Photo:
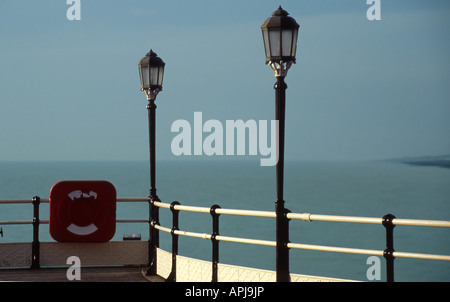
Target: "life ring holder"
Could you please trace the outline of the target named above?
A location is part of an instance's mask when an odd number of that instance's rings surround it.
[[[62,181],[55,184],[50,191],[50,208],[49,231],[53,239],[60,242],[104,242],[108,241],[114,236],[116,220],[116,191],[113,185],[106,181]]]

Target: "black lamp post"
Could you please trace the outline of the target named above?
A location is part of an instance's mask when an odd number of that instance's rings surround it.
[[[287,86],[284,80],[290,67],[295,61],[296,48],[299,25],[293,18],[289,17],[287,12],[280,7],[264,23],[261,27],[263,38],[266,58],[265,63],[270,65],[273,70],[277,80],[274,86],[275,94],[276,119],[279,123],[278,128],[278,161],[276,166],[277,200],[275,201],[276,221],[276,261],[277,281],[282,281],[286,282],[290,281],[289,264],[289,250],[287,246],[289,242],[289,229],[287,215],[289,211],[284,207],[283,190],[284,164],[285,112],[285,92]]]
[[[138,64],[141,83],[141,91],[145,92],[148,101],[147,110],[148,108],[149,130],[150,163],[150,179],[151,183],[150,190],[150,198],[157,197],[155,183],[155,119],[156,107],[155,102],[157,94],[162,90],[162,86],[165,63],[151,49],[144,58],[142,58]]]
[[[154,228],[154,224],[159,224],[159,208],[154,206],[152,202],[159,201],[159,199],[156,193],[155,178],[155,136],[156,128],[155,121],[156,107],[155,102],[157,94],[162,90],[162,84],[163,80],[165,63],[151,50],[138,63],[141,85],[141,91],[145,92],[148,102],[147,107],[148,111],[149,131],[150,166],[150,229],[149,260],[150,268],[147,274],[153,274],[156,270],[156,248],[159,247],[159,234],[158,230]]]

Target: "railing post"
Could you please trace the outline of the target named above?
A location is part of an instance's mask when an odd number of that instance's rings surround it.
[[[394,282],[394,261],[395,257],[393,256],[394,250],[393,230],[395,226],[393,223],[393,219],[397,218],[394,215],[390,214],[386,214],[383,218],[383,219],[382,223],[386,230],[386,248],[384,251],[384,256],[386,260],[386,266],[387,282]]]
[[[178,238],[179,236],[175,234],[175,230],[179,230],[179,210],[176,210],[175,207],[176,205],[180,205],[180,203],[176,201],[173,201],[170,206],[170,210],[172,211],[173,217],[173,224],[171,232],[172,238],[172,267],[171,272],[168,277],[167,276],[166,282],[176,282],[176,258],[178,254]]]
[[[32,224],[33,228],[33,237],[32,248],[31,265],[31,269],[39,269],[40,267],[40,252],[39,231],[39,223],[40,225],[39,213],[40,197],[36,196],[32,198],[33,210],[33,220]]]
[[[212,282],[218,282],[218,272],[219,252],[219,242],[216,238],[217,235],[219,235],[219,214],[216,213],[216,209],[221,207],[217,205],[213,205],[210,209],[210,213],[212,216],[212,227],[213,227],[211,239],[212,243]]]

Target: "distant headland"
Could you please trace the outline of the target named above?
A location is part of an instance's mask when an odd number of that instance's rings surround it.
[[[406,164],[414,165],[419,166],[434,166],[446,168],[450,168],[450,154],[446,154],[448,155],[431,156],[409,157],[398,158],[390,159],[387,161],[396,162],[400,162]]]

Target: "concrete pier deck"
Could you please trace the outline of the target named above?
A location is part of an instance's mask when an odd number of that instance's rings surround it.
[[[51,268],[29,269],[0,269],[0,281],[34,282],[162,282],[166,281],[162,277],[156,276],[146,276],[145,274],[147,269],[142,267],[82,267],[80,272],[81,280],[77,280],[69,281],[67,278],[67,268]]]

